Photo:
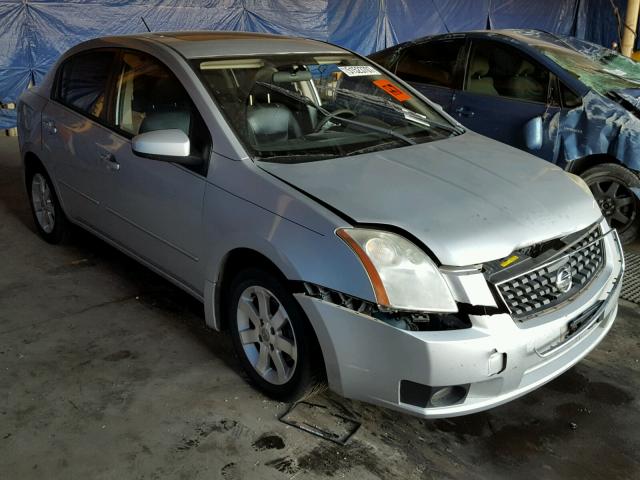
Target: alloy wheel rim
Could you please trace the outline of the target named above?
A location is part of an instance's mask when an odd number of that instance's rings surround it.
[[[636,199],[634,193],[627,187],[613,177],[605,176],[590,184],[589,186],[604,216],[609,224],[613,228],[617,228],[619,232],[623,232],[634,223],[637,213]]]
[[[285,384],[293,377],[297,364],[298,351],[295,334],[287,312],[284,307],[274,294],[265,288],[257,286],[252,286],[245,289],[239,299],[237,311],[237,323],[240,340],[246,357],[254,369],[263,379],[272,384],[277,385]]]
[[[37,172],[33,177],[31,187],[31,192],[32,200],[37,221],[41,228],[47,233],[51,233],[55,226],[55,209],[52,198],[51,190],[47,181],[44,176]]]

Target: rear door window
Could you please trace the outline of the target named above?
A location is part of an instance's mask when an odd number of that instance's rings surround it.
[[[459,57],[464,49],[465,39],[454,39],[453,40],[433,41],[411,46],[405,49],[396,69],[396,74],[407,81],[452,88],[457,88],[456,81],[456,67]]]
[[[106,119],[106,99],[108,83],[116,55],[115,51],[91,51],[81,53],[70,58],[63,64],[58,78],[57,99],[72,108],[97,119]]]

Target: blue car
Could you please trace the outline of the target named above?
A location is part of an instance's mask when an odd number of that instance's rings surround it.
[[[538,156],[584,178],[591,190],[609,224],[618,230],[623,241],[627,243],[635,239],[640,229],[640,65],[612,50],[574,38],[558,36],[535,30],[496,30],[446,34],[418,39],[372,54],[370,58],[413,85],[415,89],[432,100],[470,129]]]

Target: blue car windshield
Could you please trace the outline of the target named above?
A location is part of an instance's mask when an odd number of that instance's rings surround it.
[[[615,52],[610,52],[614,55],[602,55],[595,58],[567,48],[537,45],[538,50],[577,78],[583,83],[597,92],[605,95],[612,91],[633,88],[640,88],[640,69],[635,65],[627,63],[633,61],[620,61],[616,56]]]
[[[353,155],[431,141],[459,134],[463,131],[461,127],[448,121],[438,110],[414,95],[409,88],[384,74],[380,68],[354,55],[277,55],[267,56],[200,59],[193,61],[192,65],[248,151],[258,160],[287,163],[312,161],[335,157]]]

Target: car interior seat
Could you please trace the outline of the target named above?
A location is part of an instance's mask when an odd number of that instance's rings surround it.
[[[262,67],[256,74],[255,80],[256,84],[249,95],[247,110],[247,122],[249,138],[252,144],[258,147],[299,137],[303,134],[301,127],[291,110],[281,102],[274,101],[275,94],[267,87],[258,84],[259,82],[272,83],[273,75],[279,72],[273,67]]]
[[[139,133],[143,133],[156,130],[173,129],[178,129],[183,131],[186,135],[190,135],[191,121],[190,103],[184,90],[176,87],[174,79],[167,77],[158,80],[153,87],[152,92],[146,100],[148,103],[145,109],[145,116],[140,125]]]
[[[520,65],[515,74],[508,82],[508,89],[512,97],[528,100],[544,102],[546,98],[544,84],[535,77],[536,69],[534,65],[524,59]]]
[[[493,95],[499,95],[495,88],[493,78],[489,74],[490,68],[488,59],[481,55],[475,54],[471,62],[467,84],[467,91],[474,93]]]

